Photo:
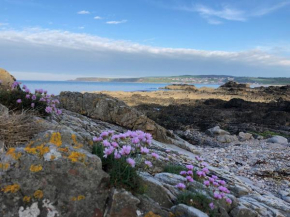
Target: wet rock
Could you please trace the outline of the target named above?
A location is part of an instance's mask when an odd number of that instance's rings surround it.
[[[123,216],[130,217],[136,217],[138,209],[137,206],[140,202],[140,200],[132,195],[131,193],[126,191],[127,190],[121,189],[122,190],[113,189],[112,192],[110,204],[107,212],[105,216],[108,217],[125,217]]]
[[[288,141],[285,137],[279,136],[273,136],[273,137],[267,140],[267,142],[272,143],[287,144],[288,142]]]
[[[0,91],[1,89],[5,90],[10,89],[12,84],[13,84],[16,79],[8,72],[5,70],[0,68]]]
[[[173,213],[175,217],[207,217],[209,216],[205,213],[193,207],[187,206],[183,204],[180,204],[171,208],[171,212]]]

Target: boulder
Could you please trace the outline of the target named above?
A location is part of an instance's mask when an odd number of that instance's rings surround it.
[[[253,139],[253,135],[249,133],[240,132],[239,135],[239,140],[241,141],[245,141]]]
[[[218,135],[216,139],[218,139],[216,140],[222,143],[230,143],[236,141],[237,141],[237,137],[234,135],[220,135],[219,137]]]
[[[250,88],[250,85],[248,84],[242,84],[232,81],[228,81],[228,82],[220,86],[219,89],[224,89],[232,91],[233,90],[241,90]]]
[[[91,118],[98,119],[106,122],[113,123],[131,130],[141,130],[152,134],[153,138],[159,141],[168,143],[172,143],[172,138],[169,137],[170,133],[164,128],[159,125],[147,117],[142,113],[133,108],[130,107],[123,102],[117,99],[104,94],[84,93],[84,94],[77,92],[61,92],[59,98],[62,107],[68,110],[82,114],[87,116]]]
[[[205,213],[193,207],[182,204],[180,204],[171,208],[171,212],[173,213],[175,217],[207,217],[209,216]]]
[[[230,133],[224,130],[223,130],[218,126],[211,128],[206,131],[206,134],[213,137],[215,136],[226,135],[230,135]]]
[[[10,89],[12,84],[17,80],[10,74],[10,73],[5,70],[1,68],[0,69],[0,91],[1,89],[5,90]]]
[[[1,104],[0,105],[0,116],[8,116],[9,112],[8,108]]]
[[[288,141],[285,137],[279,136],[273,136],[273,137],[268,139],[267,141],[268,143],[272,143],[287,144],[288,142]]]
[[[102,170],[102,161],[96,156],[81,148],[76,148],[66,143],[66,139],[61,140],[61,134],[54,132],[51,134],[44,134],[36,140],[32,141],[24,147],[19,147],[15,149],[11,149],[6,153],[0,155],[2,170],[0,174],[1,183],[0,184],[1,191],[0,192],[0,216],[6,217],[17,216],[25,217],[32,212],[42,216],[61,216],[65,217],[78,216],[103,216],[105,204],[110,193],[108,187],[109,179],[109,175]],[[46,135],[54,135],[47,141]]]
[[[246,207],[242,205],[239,205],[230,212],[231,216],[236,217],[257,217],[258,215],[258,213],[257,213],[251,209]]]

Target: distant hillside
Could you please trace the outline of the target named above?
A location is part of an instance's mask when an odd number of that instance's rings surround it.
[[[282,77],[271,78],[263,77],[239,77],[223,75],[182,75],[180,76],[173,76],[155,77],[151,77],[129,78],[106,78],[88,77],[84,77],[78,78],[72,81],[98,82],[132,82],[155,83],[184,83],[205,84],[222,84],[230,80],[232,80],[241,83],[261,84],[272,85],[285,85],[290,84],[290,78]]]

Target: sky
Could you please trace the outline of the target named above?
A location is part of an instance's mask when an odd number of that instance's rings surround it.
[[[223,75],[273,77],[290,77],[290,0],[149,0],[84,0],[80,1],[64,0],[0,0],[0,66],[13,74],[20,80],[62,80],[73,79],[77,77],[129,77],[218,74]]]

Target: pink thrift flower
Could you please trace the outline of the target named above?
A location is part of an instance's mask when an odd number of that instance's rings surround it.
[[[30,91],[28,88],[26,89],[25,90],[26,93],[30,93]]]
[[[104,156],[106,159],[108,155],[112,154],[115,149],[111,146],[106,148],[105,148],[104,152]]]
[[[135,167],[135,161],[131,158],[129,158],[125,161],[128,161],[126,162],[132,166],[130,167]]]
[[[205,167],[201,170],[205,173],[209,173],[209,172],[208,168]]]
[[[22,100],[21,99],[17,99],[17,101],[16,102],[20,104],[21,102],[22,104]]]
[[[23,86],[24,91],[27,87],[26,85],[23,85]]]
[[[229,204],[232,204],[232,200],[228,198],[226,198],[226,202]]]
[[[202,161],[203,159],[201,157],[197,156],[195,157],[197,161]]]
[[[27,99],[30,99],[30,94],[28,94],[24,97]]]
[[[36,98],[36,95],[32,95],[31,99],[34,100],[36,100],[37,96]]]
[[[111,143],[114,148],[115,148],[119,147],[118,143],[114,142]]]
[[[105,141],[104,139],[103,144],[106,148],[107,147],[111,146],[110,141],[109,143],[106,139]]]
[[[226,185],[226,182],[223,180],[222,180],[219,182],[221,186],[222,184],[223,186]]]
[[[214,175],[212,175],[212,178],[216,180],[217,178],[218,180],[218,177]]]
[[[212,211],[215,207],[214,203],[212,201],[209,205],[210,209],[212,209]]]
[[[206,180],[205,179],[204,184],[205,186],[209,186],[210,185],[210,181]]]
[[[193,182],[194,181],[192,177],[190,176],[186,176],[187,181],[189,182]]]
[[[178,183],[176,186],[177,188],[182,190],[186,188],[186,186],[182,183]]]
[[[119,151],[115,150],[114,155],[115,160],[116,159],[120,159],[121,158],[121,154],[117,152]]]
[[[193,168],[193,165],[188,165],[185,167],[189,170],[193,170],[194,166]]]
[[[135,144],[137,144],[141,141],[136,137],[132,139],[132,143]]]
[[[97,142],[104,140],[100,137],[93,137],[93,141],[96,142]]]
[[[131,151],[131,146],[127,145],[129,146],[123,146],[120,152],[121,155],[129,155]]]
[[[202,171],[197,171],[196,174],[200,177],[205,177],[206,176],[204,172]]]
[[[193,175],[193,171],[189,170],[188,172],[187,170],[187,174],[192,176]]]
[[[145,163],[148,167],[152,167],[153,166],[151,162],[149,161],[145,161]]]
[[[151,154],[153,158],[158,159],[159,157],[160,156],[156,153],[153,153]]]
[[[106,132],[102,132],[100,136],[104,138],[104,137],[108,137],[109,135],[109,133],[105,131]]]
[[[186,171],[181,171],[180,174],[181,175],[185,176],[187,173]]]
[[[34,108],[35,107],[35,103],[31,103],[31,107]]]
[[[215,182],[213,182],[213,185],[216,187],[220,186],[219,185],[219,183]]]
[[[62,114],[62,110],[61,109],[57,109],[57,113],[56,111],[57,115],[61,115]]]
[[[149,153],[149,149],[145,147],[141,147],[141,150],[140,150],[142,154],[148,154]]]

